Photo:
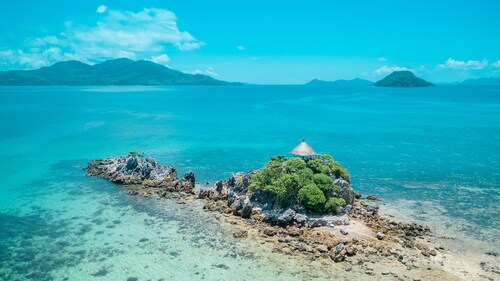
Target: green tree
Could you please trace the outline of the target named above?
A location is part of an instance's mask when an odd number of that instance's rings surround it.
[[[337,178],[341,178],[347,181],[348,182],[350,182],[350,177],[348,172],[340,163],[336,162],[330,162],[329,164],[330,168],[335,176]]]
[[[324,208],[325,212],[330,212],[336,214],[340,213],[339,212],[339,207],[341,206],[345,206],[346,204],[345,200],[343,198],[333,197],[332,197],[327,200],[327,201]]]
[[[324,192],[325,192],[329,191],[332,187],[334,182],[332,178],[324,174],[314,174],[313,177],[313,182]]]
[[[323,212],[323,210],[326,199],[322,191],[314,184],[310,184],[301,188],[299,191],[298,196],[299,200],[303,202],[306,208],[306,209],[319,213]]]
[[[307,168],[306,162],[302,159],[298,158],[291,158],[284,162],[284,164],[287,171],[288,172],[296,172],[303,169]]]

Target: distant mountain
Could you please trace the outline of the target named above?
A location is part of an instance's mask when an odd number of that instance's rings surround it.
[[[466,80],[461,83],[463,85],[500,85],[500,78],[481,78],[479,79],[470,79]]]
[[[422,79],[417,77],[410,71],[396,71],[385,77],[385,78],[374,83],[374,87],[435,87],[435,85]]]
[[[348,86],[365,87],[372,86],[374,82],[358,78],[354,78],[356,79],[348,80],[343,79],[332,81],[327,81],[315,79],[310,81],[311,82],[306,83],[306,85],[311,86]]]
[[[148,61],[133,61],[129,59],[122,58],[120,59],[109,60],[98,64],[90,65],[77,61],[71,61],[59,62],[49,67],[45,67],[35,70],[17,70],[0,72],[0,85],[83,85],[87,86],[94,85],[219,85],[238,84],[218,80],[206,75],[196,74],[188,74]]]

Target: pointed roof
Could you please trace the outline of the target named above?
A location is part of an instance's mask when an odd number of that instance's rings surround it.
[[[312,156],[316,155],[316,152],[306,143],[304,139],[303,139],[301,143],[294,148],[291,152],[292,155],[299,156],[303,156],[301,157],[308,156]]]

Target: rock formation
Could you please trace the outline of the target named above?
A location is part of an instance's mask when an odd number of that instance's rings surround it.
[[[155,188],[171,192],[176,191],[194,194],[195,176],[193,172],[186,173],[182,179],[178,179],[175,167],[171,166],[166,166],[158,164],[153,158],[148,157],[144,158],[139,156],[133,156],[129,155],[115,158],[108,158],[101,160],[96,160],[90,161],[88,166],[86,167],[87,175],[101,177],[118,184],[127,185],[140,185],[145,188]]]

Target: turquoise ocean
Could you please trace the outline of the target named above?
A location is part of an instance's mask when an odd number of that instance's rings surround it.
[[[233,280],[236,276],[241,280],[303,280],[325,278],[301,260],[283,256],[247,240],[235,240],[218,221],[201,212],[199,205],[187,206],[171,201],[129,196],[122,189],[104,180],[86,177],[83,169],[89,160],[123,155],[133,150],[152,156],[162,163],[176,166],[180,174],[193,170],[200,185],[206,187],[239,171],[259,168],[273,155],[287,153],[304,138],[319,153],[329,153],[348,169],[355,189],[363,194],[375,194],[383,198],[380,204],[383,212],[407,220],[413,220],[430,225],[437,235],[450,237],[449,242],[458,251],[474,251],[499,250],[500,222],[500,87],[439,86],[435,88],[398,89],[288,86],[245,86],[201,87],[0,87],[0,280]]]

